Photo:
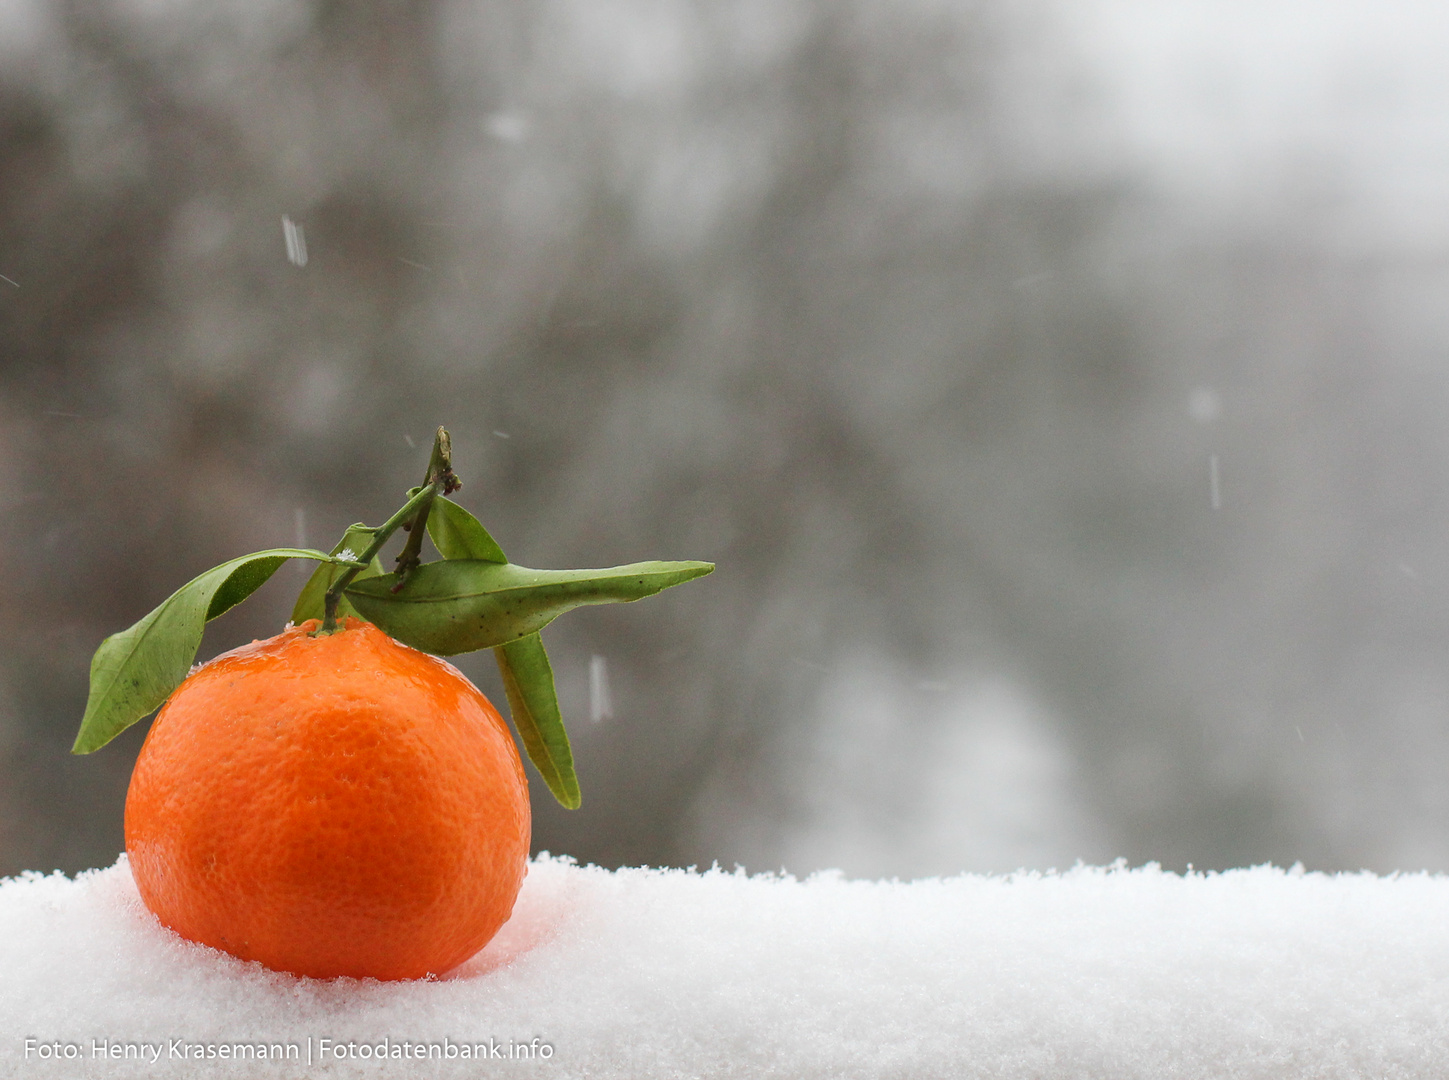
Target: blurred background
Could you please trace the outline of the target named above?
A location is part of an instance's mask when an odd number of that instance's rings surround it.
[[[1153,859],[1174,870],[1302,861],[1309,869],[1449,870],[1449,66],[1443,5],[1409,0],[535,0],[0,0],[0,641],[0,873],[110,865],[121,848],[124,790],[146,723],[92,757],[71,758],[93,649],[199,571],[246,551],[295,543],[330,548],[350,521],[380,522],[421,477],[435,425],[452,430],[461,495],[518,563],[592,567],[649,558],[713,559],[715,575],[641,604],[577,610],[545,630],[584,788],[584,808],[565,813],[535,781],[535,847],[610,866],[643,863],[906,876]],[[209,627],[202,657],[281,629],[307,569],[287,566],[249,603]],[[460,665],[501,701],[491,656]]]

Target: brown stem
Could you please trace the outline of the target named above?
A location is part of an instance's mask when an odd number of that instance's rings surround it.
[[[451,470],[451,448],[448,433],[441,425],[437,431],[424,485],[412,493],[407,503],[381,526],[374,530],[372,544],[355,560],[359,565],[350,567],[339,576],[324,596],[324,618],[315,634],[331,634],[337,630],[337,613],[342,594],[363,566],[369,565],[399,526],[412,529],[409,540],[398,560],[400,578],[417,565],[422,535],[433,500],[439,493],[446,494],[462,486]]]
[[[392,590],[395,594],[403,587],[409,574],[420,562],[422,541],[434,497],[438,494],[447,494],[461,486],[451,469],[451,451],[450,436],[441,425],[437,430],[434,443],[423,485],[434,493],[421,504],[412,520],[403,526],[409,533],[408,540],[396,559],[396,572],[398,579]]]

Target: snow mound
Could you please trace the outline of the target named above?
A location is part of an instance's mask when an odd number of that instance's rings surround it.
[[[367,1077],[390,1076],[688,1077],[1134,1078],[1445,1077],[1449,1065],[1449,877],[1325,875],[1265,867],[1183,877],[1147,867],[887,882],[630,869],[610,872],[543,855],[533,862],[513,919],[485,951],[443,980],[397,984],[294,979],[183,941],[160,926],[140,904],[126,861],[76,877],[28,875],[0,882],[0,1077]]]

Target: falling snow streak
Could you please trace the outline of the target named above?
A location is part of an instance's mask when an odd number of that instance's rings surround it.
[[[289,262],[298,267],[303,267],[307,264],[308,258],[305,236],[302,226],[296,223],[288,216],[284,215],[282,219],[282,224],[287,256]]]
[[[602,655],[591,656],[589,672],[590,698],[590,713],[592,721],[596,723],[613,717],[613,713],[606,660]]]

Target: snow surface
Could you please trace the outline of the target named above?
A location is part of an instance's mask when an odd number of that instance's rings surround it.
[[[319,982],[281,975],[183,941],[161,927],[140,904],[126,862],[76,877],[28,875],[0,883],[0,1077],[322,1076],[781,1077],[1442,1078],[1449,1071],[1449,877],[1325,875],[1265,867],[1183,877],[1147,867],[887,882],[630,869],[611,872],[541,855],[532,865],[514,917],[490,946],[447,979],[415,983]],[[257,1042],[298,1046],[294,1061],[182,1060],[172,1050]],[[404,1053],[428,1042],[460,1054],[451,1060],[318,1058],[324,1038],[347,1053]],[[552,1056],[481,1062],[460,1055],[491,1040],[502,1055],[521,1043]],[[158,1061],[93,1056],[98,1047],[143,1043],[160,1044]],[[41,1043],[53,1054],[74,1046],[75,1059],[40,1058]]]

